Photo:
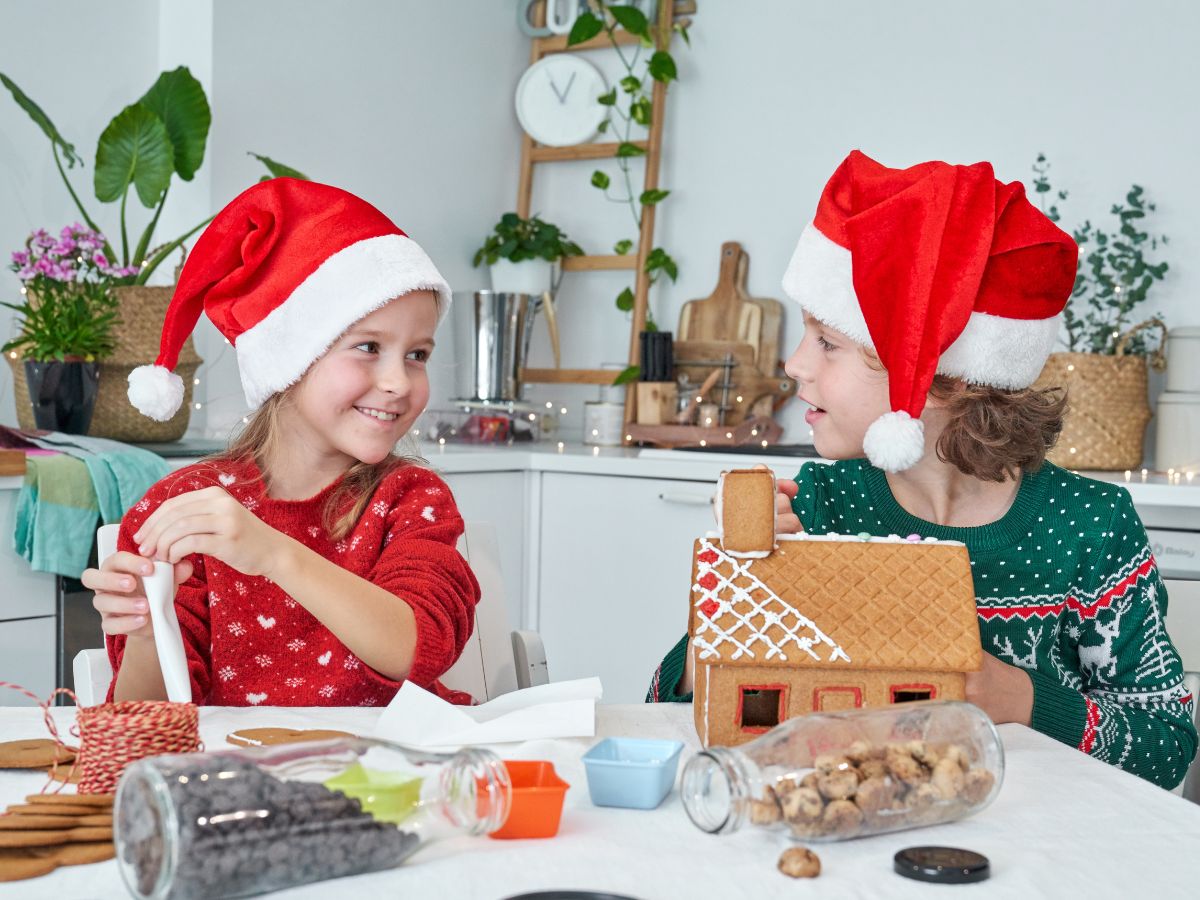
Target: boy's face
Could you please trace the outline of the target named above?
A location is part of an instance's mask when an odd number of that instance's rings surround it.
[[[329,455],[339,454],[368,464],[382,461],[413,424],[428,403],[429,391],[426,363],[434,347],[433,335],[438,322],[436,297],[430,291],[418,291],[393,300],[351,326],[308,371],[297,388],[291,427],[317,451]]]
[[[798,397],[811,407],[804,417],[813,432],[813,444],[820,455],[828,459],[850,459],[864,457],[863,440],[868,427],[879,417],[891,410],[886,372],[873,369],[864,357],[861,345],[805,313],[805,332],[801,343],[785,365],[785,372],[798,382]]]

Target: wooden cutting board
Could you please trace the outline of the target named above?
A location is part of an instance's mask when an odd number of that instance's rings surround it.
[[[25,453],[20,450],[0,450],[0,476],[13,476],[24,475],[26,468],[26,460]]]
[[[707,299],[687,301],[682,308],[675,341],[721,341],[743,343],[750,346],[753,356],[757,357],[761,340],[763,311],[757,304],[746,302],[743,291],[738,289],[737,278],[743,252],[738,242],[727,242],[722,245],[718,281],[711,295]]]
[[[784,314],[784,305],[775,298],[750,297],[747,288],[749,261],[749,254],[742,249],[737,270],[736,288],[743,303],[751,304],[761,309],[761,322],[756,363],[761,373],[768,376],[774,376],[778,372],[781,353],[781,344]]]

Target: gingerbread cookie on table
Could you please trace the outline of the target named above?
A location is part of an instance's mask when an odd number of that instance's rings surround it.
[[[38,738],[0,742],[0,769],[27,769],[46,768],[55,764],[69,764],[74,761],[76,754],[75,749],[59,745],[55,740]]]

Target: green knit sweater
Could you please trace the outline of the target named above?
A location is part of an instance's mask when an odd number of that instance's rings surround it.
[[[1180,783],[1197,748],[1192,696],[1184,689],[1182,663],[1164,627],[1167,599],[1143,526],[1124,488],[1078,476],[1050,464],[1024,476],[1013,505],[1001,519],[986,526],[964,528],[940,526],[909,515],[894,499],[884,473],[863,460],[804,464],[795,479],[800,489],[792,506],[807,532],[918,535],[964,542],[970,554],[983,648],[998,658],[1028,671],[1034,688],[1032,726],[1041,732],[1166,788]],[[686,636],[669,653],[653,677],[647,701],[690,701],[692,696],[675,694],[686,657]]]

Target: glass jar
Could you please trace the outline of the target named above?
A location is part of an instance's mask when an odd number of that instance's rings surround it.
[[[740,747],[710,747],[690,759],[682,775],[681,796],[692,823],[709,833],[732,833],[746,824],[787,831],[799,841],[832,841],[948,822],[975,813],[988,805],[999,791],[1004,771],[1003,749],[992,721],[973,704],[954,701],[922,701],[871,709],[809,714],[788,720]]]
[[[128,890],[137,898],[223,898],[265,892],[326,879],[396,867],[428,840],[451,834],[486,834],[499,828],[507,819],[511,797],[510,779],[502,762],[490,751],[468,748],[454,754],[427,753],[376,739],[349,739],[154,757],[130,765],[118,785],[114,813],[114,837],[119,868]]]

